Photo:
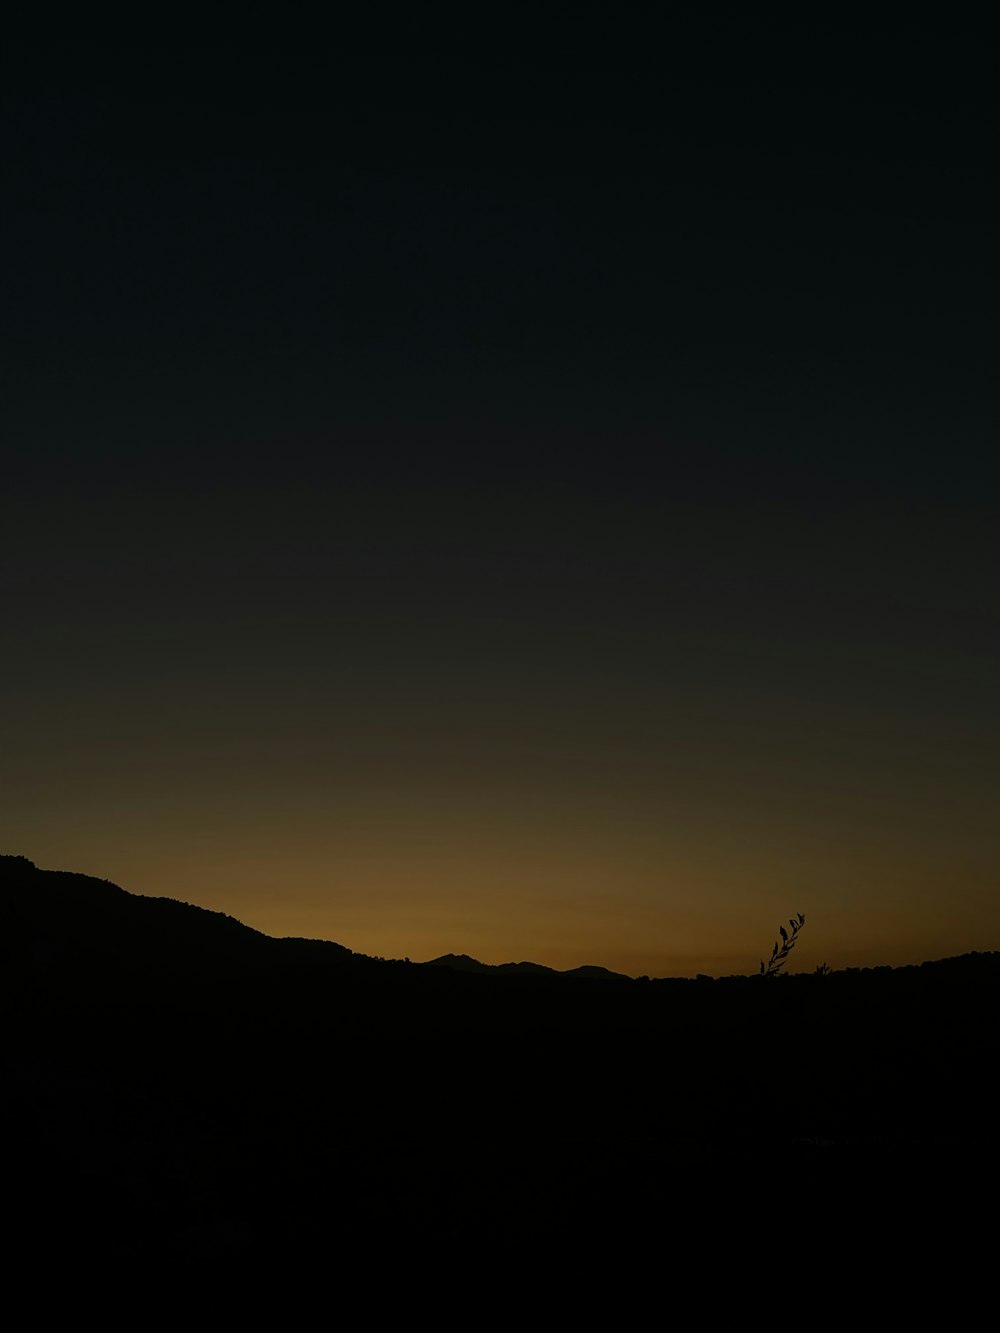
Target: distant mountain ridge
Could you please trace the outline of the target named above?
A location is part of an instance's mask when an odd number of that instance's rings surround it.
[[[626,974],[618,973],[600,966],[586,965],[561,971],[554,968],[528,961],[512,962],[500,964],[486,964],[466,954],[457,955],[450,953],[428,961],[421,966],[449,968],[455,971],[471,973],[484,973],[506,975],[538,975],[576,977],[592,979],[631,980]]]
[[[269,936],[228,915],[168,897],[149,897],[131,893],[110,881],[73,872],[41,869],[25,856],[0,854],[0,885],[6,922],[6,950],[36,965],[61,965],[84,952],[95,962],[112,958],[147,967],[174,969],[181,960],[188,966],[295,964],[350,966],[353,970],[377,968],[395,964],[503,976],[574,977],[589,979],[631,980],[602,967],[585,966],[563,971],[527,961],[488,965],[465,955],[449,954],[419,965],[374,958],[332,941]]]
[[[372,958],[333,941],[269,936],[228,915],[168,897],[148,897],[132,893],[107,880],[73,872],[41,869],[25,856],[0,854],[0,894],[5,928],[0,939],[0,952],[9,970],[115,965],[157,974],[202,971],[332,967],[342,972],[376,974],[404,969],[414,973],[551,980],[573,978],[584,981],[631,982],[635,979],[600,966],[586,965],[562,971],[529,961],[486,964],[466,954],[446,954],[423,963]],[[839,974],[935,972],[943,975],[1000,973],[1000,951],[986,951],[893,968],[850,968]],[[659,978],[659,982],[688,982],[688,978]],[[720,978],[720,985],[744,977]],[[793,974],[800,980],[810,974]]]

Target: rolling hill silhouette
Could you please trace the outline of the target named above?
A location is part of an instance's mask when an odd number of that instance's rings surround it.
[[[625,975],[599,966],[586,965],[561,971],[553,968],[527,961],[514,962],[492,965],[483,963],[467,955],[446,954],[429,961],[424,966],[449,968],[456,971],[471,973],[502,975],[560,976],[592,979],[629,980]]]
[[[225,914],[164,897],[152,898],[129,893],[111,882],[71,872],[41,870],[23,856],[0,856],[0,888],[7,927],[5,934],[11,964],[57,968],[75,965],[84,956],[145,971],[172,972],[179,967],[198,969],[252,967],[318,960],[333,965],[365,960],[337,943],[296,939],[273,939]]]
[[[106,880],[72,872],[41,869],[23,855],[0,855],[0,892],[6,926],[3,946],[8,967],[64,968],[99,959],[145,972],[175,974],[178,968],[214,974],[215,969],[320,966],[372,973],[424,968],[488,977],[574,978],[579,980],[630,981],[628,976],[593,964],[561,971],[529,961],[486,964],[466,954],[446,954],[421,964],[374,958],[332,941],[268,936],[226,914],[167,897],[148,897],[132,893]],[[1000,970],[1000,952],[976,953],[919,964],[921,975],[991,978]],[[914,974],[913,965],[895,968],[848,969],[840,975],[901,976]],[[687,978],[661,979],[683,984]],[[722,978],[720,984],[743,978]]]
[[[159,974],[174,972],[180,966],[188,970],[236,969],[301,966],[351,967],[354,971],[400,961],[371,958],[332,941],[267,936],[230,916],[167,897],[147,897],[131,893],[108,881],[76,873],[40,869],[24,856],[0,855],[0,885],[8,927],[6,935],[10,961],[13,966],[73,967],[84,956]],[[421,965],[496,976],[534,976],[628,980],[623,975],[598,966],[583,966],[563,971],[526,961],[489,965],[465,955],[447,954]]]
[[[916,1244],[918,1219],[959,1216],[967,1188],[994,1188],[997,1178],[992,1074],[999,1062],[1000,954],[975,954],[916,967],[706,980],[631,980],[595,967],[561,973],[525,962],[492,967],[460,954],[420,964],[369,959],[333,942],[271,939],[222,914],[168,899],[141,898],[100,879],[39,869],[23,857],[0,856],[3,1009],[10,1153],[7,1188],[24,1249],[39,1235],[54,1253],[161,1253],[181,1259],[228,1252],[258,1258],[433,1245],[458,1254],[504,1246],[514,1234],[522,1250],[596,1246],[602,1258],[686,1252],[701,1234],[744,1236],[745,1201],[775,1192],[822,1201],[828,1213],[807,1215],[817,1243],[833,1244],[833,1215],[850,1215],[856,1242],[870,1220],[856,1213],[856,1199],[876,1195],[879,1235],[889,1220]],[[957,1144],[975,1172],[953,1169]],[[799,1243],[802,1217],[786,1237]]]

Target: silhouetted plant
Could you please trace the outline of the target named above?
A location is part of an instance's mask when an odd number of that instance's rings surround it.
[[[770,959],[766,964],[762,959],[760,965],[760,975],[767,976],[776,975],[780,972],[797,940],[798,933],[804,924],[804,915],[800,912],[797,917],[790,919],[789,923],[791,934],[783,925],[779,927],[780,940],[775,942]]]

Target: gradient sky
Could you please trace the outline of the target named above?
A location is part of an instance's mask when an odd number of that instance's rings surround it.
[[[789,914],[806,913],[796,966],[898,963],[1000,946],[997,577],[995,79],[973,33],[762,29],[746,15],[608,31],[606,14],[582,6],[571,28],[418,30],[412,17],[382,34],[141,40],[11,48],[4,76],[4,294],[0,850],[225,911],[269,933],[327,937],[367,953],[425,959],[449,951],[659,975],[753,971]]]

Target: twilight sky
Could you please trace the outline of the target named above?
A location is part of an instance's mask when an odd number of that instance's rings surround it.
[[[322,936],[368,953],[426,959],[448,951],[660,975],[752,971],[789,914],[807,914],[796,966],[902,963],[1000,945],[996,312],[995,75],[974,31],[765,29],[749,14],[608,29],[612,10],[580,6],[565,25],[425,28],[426,13],[368,30],[10,46],[3,75],[3,486],[0,492],[0,850],[228,912],[269,933]]]

